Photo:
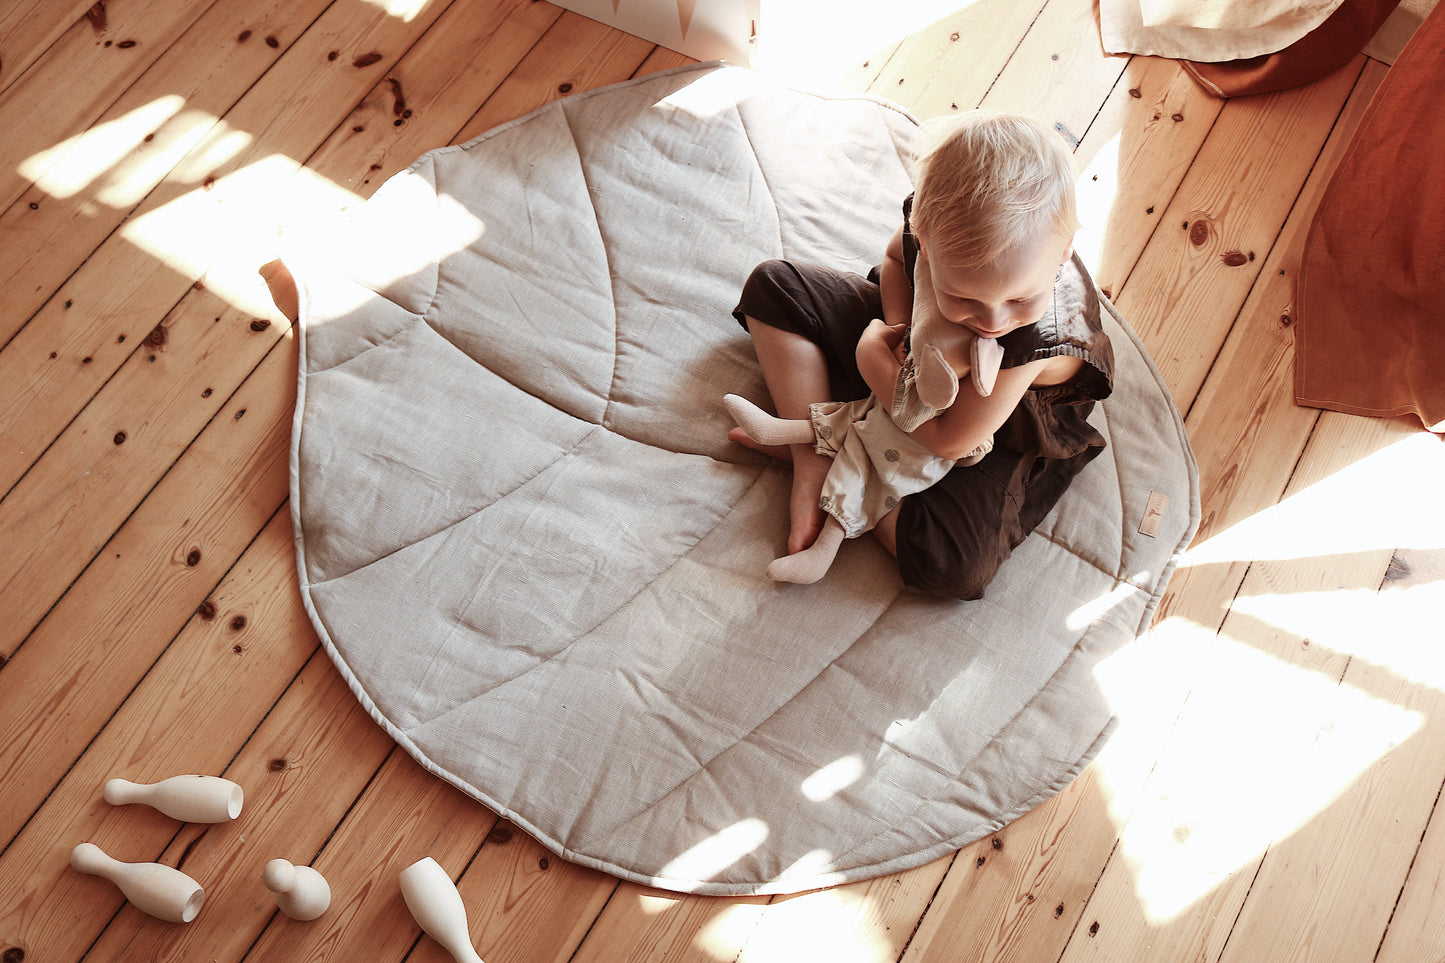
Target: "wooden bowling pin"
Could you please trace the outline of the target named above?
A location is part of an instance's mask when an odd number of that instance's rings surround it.
[[[157,863],[128,863],[113,859],[95,845],[87,842],[73,848],[70,861],[73,868],[82,873],[101,876],[115,884],[130,902],[145,913],[166,921],[186,923],[195,918],[204,901],[204,890],[196,881],[177,869]]]
[[[451,954],[458,963],[484,963],[471,943],[464,905],[461,896],[448,875],[432,857],[425,857],[400,872],[400,886],[408,909],[425,932]]]
[[[113,805],[141,803],[151,806],[166,815],[186,822],[205,823],[225,822],[236,818],[242,809],[243,789],[238,784],[220,777],[204,775],[178,775],[150,785],[133,783],[123,779],[111,779],[104,785],[104,799]]]
[[[283,858],[276,858],[266,864],[263,871],[263,885],[275,894],[278,906],[282,912],[296,920],[307,921],[315,919],[324,913],[330,904],[331,892],[328,883],[320,873],[309,866],[293,864]]]

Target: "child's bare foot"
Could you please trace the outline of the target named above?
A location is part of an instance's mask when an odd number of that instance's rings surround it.
[[[791,449],[787,446],[765,445],[755,440],[742,427],[735,427],[729,430],[727,437],[732,441],[781,461],[792,461]]]

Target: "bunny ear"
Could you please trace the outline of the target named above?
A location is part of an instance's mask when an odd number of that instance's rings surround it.
[[[928,407],[941,410],[952,404],[958,389],[957,375],[941,351],[933,342],[936,333],[946,330],[946,323],[939,311],[931,278],[931,271],[927,257],[920,254],[915,265],[911,345],[915,363],[915,385],[919,400]]]
[[[970,347],[972,380],[976,389],[980,396],[987,397],[991,394],[1004,356],[1004,350],[994,338],[976,338]]]
[[[916,376],[915,383],[919,399],[923,404],[936,409],[944,409],[952,404],[958,392],[958,377],[937,346],[927,344],[919,346],[915,361]]]

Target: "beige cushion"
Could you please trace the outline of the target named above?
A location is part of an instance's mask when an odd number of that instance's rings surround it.
[[[869,99],[828,99],[774,88],[744,69],[704,64],[566,99],[459,147],[436,150],[390,181],[360,210],[354,234],[325,264],[291,261],[301,286],[302,356],[292,470],[301,593],[325,646],[367,710],[422,764],[528,830],[561,855],[633,880],[679,890],[726,894],[797,891],[921,864],[1000,827],[1066,785],[1102,745],[1112,721],[1092,674],[1095,663],[1143,631],[1198,516],[1195,474],[1178,415],[1138,342],[1111,316],[1120,385],[1093,417],[1111,443],[1004,569],[981,603],[944,602],[903,588],[892,560],[870,536],[846,543],[831,573],[815,587],[771,584],[762,571],[785,542],[788,471],[726,440],[725,392],[766,397],[749,339],[728,315],[754,263],[781,255],[867,271],[899,220],[915,123],[903,110]],[[1136,534],[1151,489],[1172,499],[1156,538]]]

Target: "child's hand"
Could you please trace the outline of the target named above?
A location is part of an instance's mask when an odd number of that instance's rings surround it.
[[[876,350],[881,349],[888,352],[901,365],[904,359],[904,341],[907,328],[906,324],[890,325],[880,319],[873,319],[860,337],[860,349],[867,345],[866,350]]]
[[[855,354],[859,370],[872,392],[879,397],[891,397],[903,363],[900,358],[904,337],[908,326],[904,324],[890,325],[879,319],[873,319],[860,336]]]

